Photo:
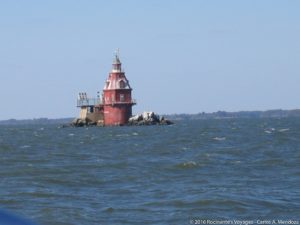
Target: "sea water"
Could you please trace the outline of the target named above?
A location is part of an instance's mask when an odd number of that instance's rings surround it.
[[[58,125],[28,125],[0,126],[0,208],[29,219],[41,225],[78,224],[86,225],[107,224],[210,224],[222,221],[258,222],[271,220],[300,221],[300,118],[285,118],[283,119],[239,119],[189,120],[175,121],[174,125],[166,126],[62,128]]]

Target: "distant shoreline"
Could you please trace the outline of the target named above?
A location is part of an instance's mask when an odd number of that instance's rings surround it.
[[[279,118],[296,117],[300,117],[300,109],[285,110],[279,109],[274,109],[276,110],[256,111],[243,111],[233,112],[219,111],[211,113],[205,113],[205,112],[194,114],[176,114],[166,115],[167,118],[171,120],[193,120],[206,119],[210,119],[241,118]]]
[[[14,119],[4,120],[0,120],[0,125],[26,125],[43,124],[64,124],[69,123],[75,118],[71,118],[71,117],[69,118],[64,118],[52,119],[44,118],[26,119]]]
[[[300,117],[300,109],[287,110],[275,109],[277,110],[255,111],[245,111],[233,112],[219,111],[211,113],[207,113],[203,112],[195,114],[180,113],[176,114],[167,114],[161,115],[170,120],[190,120],[211,119],[215,119],[238,118],[279,118],[296,117]],[[23,125],[30,124],[63,124],[70,123],[75,117],[70,117],[68,118],[64,118],[50,119],[46,118],[24,119],[18,119],[0,120],[0,125],[14,125],[25,124]]]

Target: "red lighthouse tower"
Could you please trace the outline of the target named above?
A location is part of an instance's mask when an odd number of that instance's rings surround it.
[[[129,84],[129,82],[121,68],[121,64],[118,51],[117,51],[114,59],[112,65],[112,69],[105,83],[103,91],[102,99],[104,118],[104,125],[123,125],[127,123],[129,118],[132,116],[132,106],[137,103],[132,100],[131,93],[132,89]]]

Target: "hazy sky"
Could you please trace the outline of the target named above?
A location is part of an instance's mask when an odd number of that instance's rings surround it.
[[[80,111],[76,108],[76,99],[78,92],[85,91],[91,96],[96,96],[96,92],[102,90],[106,78],[110,69],[115,49],[120,47],[120,58],[133,90],[133,96],[139,102],[134,108],[134,113],[150,110],[159,113],[188,113],[209,112],[221,110],[232,111],[246,110],[287,109],[300,108],[300,1],[252,0],[247,1],[183,0],[150,0],[144,1],[118,0],[94,0],[53,0],[49,1],[31,0],[0,0],[0,90],[1,102],[0,119],[52,117],[76,117]]]

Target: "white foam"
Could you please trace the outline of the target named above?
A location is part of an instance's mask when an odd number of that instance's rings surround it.
[[[183,166],[196,166],[197,164],[197,163],[193,161],[189,161],[184,163],[183,162]]]
[[[279,132],[285,132],[291,130],[288,128],[283,128],[285,129],[280,129]]]
[[[121,137],[130,136],[127,134],[118,134],[114,136],[118,137]]]
[[[213,138],[214,140],[221,141],[226,140],[226,137],[217,137]]]
[[[25,149],[26,148],[30,148],[32,146],[28,145],[24,145],[19,148]]]

